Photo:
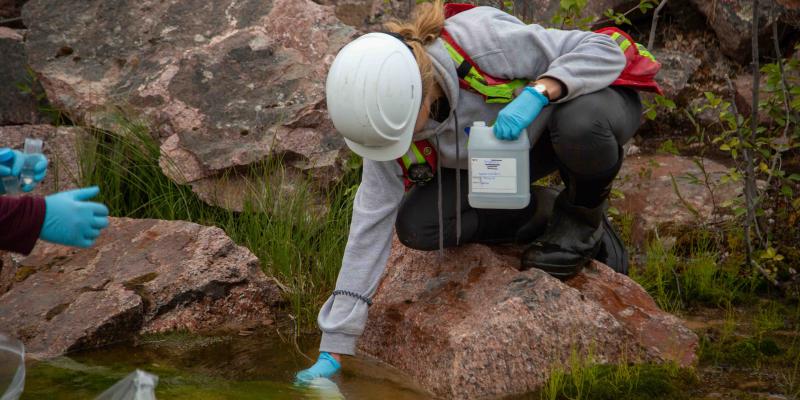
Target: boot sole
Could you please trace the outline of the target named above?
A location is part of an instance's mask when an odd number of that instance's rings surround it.
[[[570,266],[547,264],[535,264],[528,266],[522,264],[522,271],[532,268],[537,268],[562,281],[573,277],[582,271],[597,255],[599,253],[602,246],[602,241],[599,241],[592,251],[590,256],[584,256],[581,262],[576,266]]]
[[[565,269],[567,268],[561,267],[537,266],[535,268],[539,269],[560,280],[566,280],[575,276],[582,271],[584,267],[583,266],[570,270]]]

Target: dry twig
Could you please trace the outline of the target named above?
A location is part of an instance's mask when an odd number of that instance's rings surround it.
[[[764,278],[775,286],[779,286],[778,282],[771,277],[767,271],[762,268],[753,258],[753,252],[751,234],[751,222],[752,224],[751,214],[754,214],[754,209],[752,204],[753,198],[752,193],[749,189],[748,179],[745,180],[745,198],[747,214],[744,223],[744,234],[747,265],[757,268]],[[752,161],[750,151],[752,150],[746,146],[743,132],[739,123],[739,113],[734,100],[731,103],[736,131],[740,141],[743,143],[743,155],[746,161],[746,175],[753,175]],[[729,77],[725,77],[732,98],[735,91],[735,89]]]
[[[654,12],[652,20],[647,49],[648,48],[651,52],[653,49],[655,39],[655,35],[659,17],[659,14],[663,8],[667,3],[668,0],[661,0]]]

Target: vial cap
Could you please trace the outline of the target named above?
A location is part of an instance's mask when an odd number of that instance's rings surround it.
[[[27,138],[26,137],[24,145],[24,152],[27,154],[41,154],[42,152],[43,141],[39,139]]]

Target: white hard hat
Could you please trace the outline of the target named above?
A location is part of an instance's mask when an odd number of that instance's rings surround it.
[[[384,161],[398,158],[408,151],[422,100],[422,86],[419,68],[411,51],[401,40],[384,33],[369,33],[358,38],[340,50],[329,71],[326,84],[326,97],[328,110],[335,127],[344,137],[346,144],[356,153],[371,160]]]

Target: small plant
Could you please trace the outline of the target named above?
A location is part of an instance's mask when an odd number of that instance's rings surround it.
[[[662,142],[657,151],[660,153],[675,155],[680,155],[680,153],[677,147],[674,142],[670,139],[667,140],[663,142]]]
[[[642,104],[644,108],[644,116],[649,120],[655,120],[659,114],[659,112],[666,112],[668,113],[674,111],[677,107],[675,101],[660,95],[655,95],[652,102],[646,98],[642,98]]]
[[[634,7],[627,11],[623,13],[616,12],[614,9],[608,9],[602,14],[616,25],[632,25],[631,21],[628,17],[633,11],[639,10],[643,14],[647,14],[648,10],[653,9],[659,2],[659,0],[641,0],[638,6]]]
[[[558,12],[551,18],[551,24],[562,29],[567,27],[579,29],[588,30],[596,18],[591,16],[587,17],[583,16],[583,12],[589,0],[560,0]]]
[[[31,68],[27,68],[25,80],[14,83],[20,93],[31,96],[36,102],[39,113],[45,117],[49,122],[55,125],[62,125],[69,122],[65,115],[59,110],[53,107],[49,102],[46,94],[40,85],[37,75]]]

